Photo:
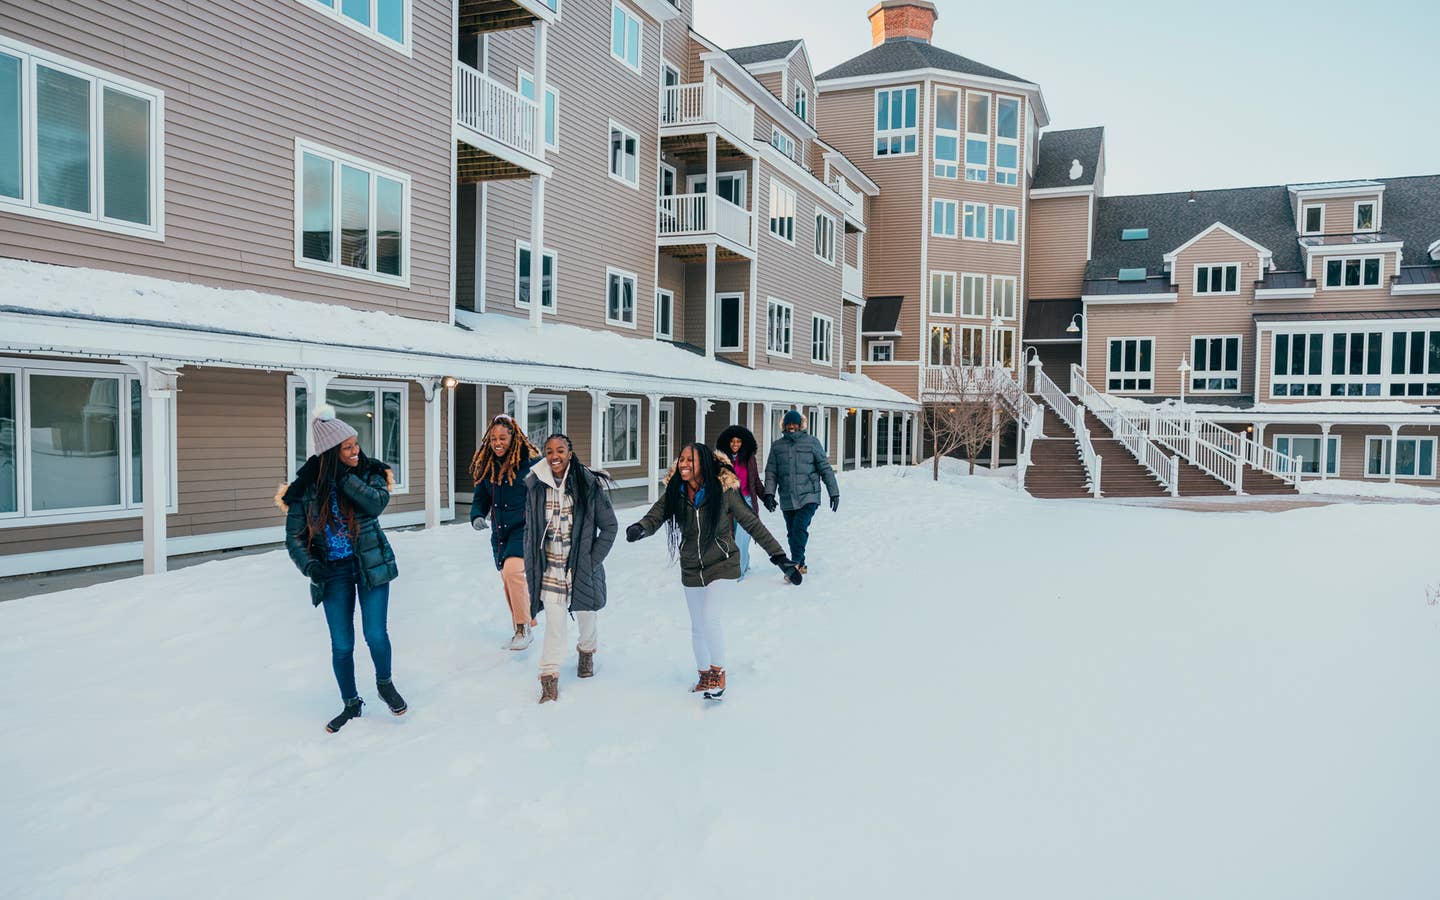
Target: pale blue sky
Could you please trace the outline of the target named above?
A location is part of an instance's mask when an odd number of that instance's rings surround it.
[[[1059,0],[1036,0],[1023,4],[940,1],[934,44],[1038,83],[1043,90],[1055,128],[1106,126],[1107,194],[1122,194],[1440,173],[1440,115],[1436,111],[1440,64],[1433,40],[1440,27],[1440,6],[1433,0],[1276,2],[1221,0],[1174,9],[1155,3],[1094,2],[1079,6]],[[870,48],[867,12],[873,0],[696,0],[696,30],[726,47],[804,37],[817,73]]]

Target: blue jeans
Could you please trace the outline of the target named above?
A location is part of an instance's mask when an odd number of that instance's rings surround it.
[[[812,503],[793,510],[787,509],[782,511],[787,528],[787,536],[791,560],[797,565],[806,565],[805,553],[808,540],[808,529],[819,506],[818,503]]]
[[[737,522],[735,526],[735,537],[740,556],[740,567],[741,573],[740,578],[742,581],[750,566],[750,550],[751,538],[748,532]]]
[[[324,582],[322,602],[331,639],[333,669],[343,700],[348,701],[358,697],[354,669],[354,615],[357,597],[360,605],[363,635],[369,648],[378,681],[388,681],[391,677],[392,650],[387,628],[389,584],[367,589],[360,583],[356,560],[352,558],[334,563]]]

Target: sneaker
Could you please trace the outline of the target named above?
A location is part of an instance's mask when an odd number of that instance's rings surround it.
[[[326,731],[330,733],[336,733],[350,720],[361,716],[361,712],[363,705],[363,700],[357,697],[346,702],[343,711],[326,724]]]
[[[390,680],[377,683],[377,690],[393,715],[398,716],[403,715],[408,709],[408,705]]]
[[[510,651],[521,651],[527,649],[530,645],[533,639],[533,635],[530,626],[522,623],[515,625],[515,633],[508,646]]]

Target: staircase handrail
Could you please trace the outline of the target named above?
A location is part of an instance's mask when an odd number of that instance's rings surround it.
[[[1192,410],[1187,411],[1173,408],[1158,407],[1151,416],[1157,422],[1175,423],[1164,427],[1172,431],[1177,429],[1187,437],[1213,445],[1223,454],[1293,486],[1298,483],[1300,472],[1296,456],[1287,456],[1256,441],[1248,435],[1235,432],[1198,415]]]
[[[1089,479],[1089,488],[1093,496],[1101,497],[1101,459],[1095,452],[1085,421],[1082,409],[1072,401],[1043,371],[1042,367],[1034,366],[1034,378],[1036,391],[1048,406],[1052,408],[1075,434],[1080,457]]]
[[[1172,496],[1179,496],[1179,464],[1175,457],[1166,454],[1160,445],[1150,439],[1136,422],[1117,408],[1107,397],[1088,383],[1079,367],[1071,364],[1071,382],[1083,406],[1089,408],[1139,462],[1160,480]]]
[[[1035,422],[1040,407],[1032,397],[1024,391],[1011,370],[996,365],[993,369],[997,383],[997,392],[1005,404],[1018,421]],[[1035,436],[1044,436],[1040,426],[1035,426]],[[1043,413],[1038,420],[1043,422]]]

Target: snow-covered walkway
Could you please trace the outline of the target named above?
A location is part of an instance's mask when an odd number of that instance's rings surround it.
[[[926,469],[846,473],[841,513],[817,515],[807,583],[788,588],[768,565],[744,584],[727,619],[731,686],[724,704],[707,706],[686,690],[693,679],[685,608],[661,538],[615,549],[595,679],[579,683],[567,667],[558,705],[536,706],[538,645],[521,655],[500,649],[508,621],[485,539],[463,526],[393,536],[402,571],[390,601],[396,681],[413,707],[401,720],[379,710],[363,643],[356,660],[368,715],[331,737],[321,727],[338,709],[324,622],[282,551],[206,564],[175,573],[0,604],[0,896],[22,898],[714,898],[986,897],[1085,900],[1433,899],[1440,881],[1433,822],[1440,805],[1440,609],[1427,605],[1426,587],[1440,583],[1435,547],[1440,508],[1391,504],[1223,514],[1022,499],[998,478],[929,480]]]

